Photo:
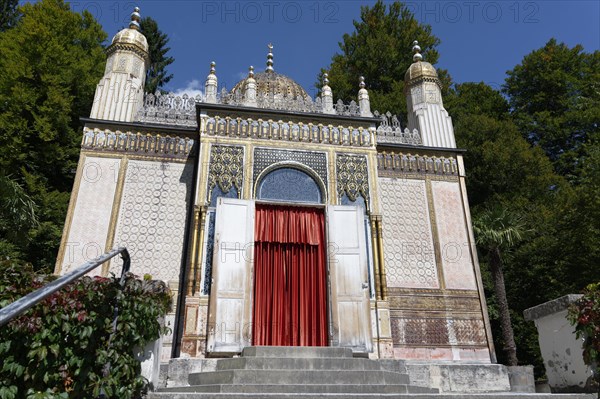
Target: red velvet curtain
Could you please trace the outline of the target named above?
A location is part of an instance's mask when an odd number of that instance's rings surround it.
[[[255,225],[255,264],[253,326],[253,345],[291,346],[328,346],[327,323],[327,303],[324,212],[320,209],[310,208],[257,205]]]

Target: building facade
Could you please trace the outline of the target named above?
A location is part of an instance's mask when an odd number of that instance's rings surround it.
[[[163,339],[163,361],[171,357],[233,356],[249,345],[310,345],[351,347],[357,355],[381,358],[494,362],[495,358],[473,235],[467,198],[462,150],[456,148],[451,118],[444,109],[438,76],[433,66],[423,60],[415,41],[413,63],[405,74],[409,126],[403,129],[395,115],[372,112],[364,79],[357,77],[357,100],[347,104],[335,101],[326,75],[320,96],[313,100],[297,82],[275,71],[271,45],[263,73],[252,70],[231,90],[219,90],[216,66],[212,63],[202,96],[144,95],[144,81],[148,60],[148,43],[139,30],[139,13],[133,12],[131,25],[116,35],[107,51],[106,73],[98,85],[90,118],[85,118],[80,159],[55,272],[59,275],[116,246],[126,246],[132,255],[132,272],[168,282],[177,304],[166,321],[173,333]],[[120,268],[116,259],[97,273],[105,275]]]

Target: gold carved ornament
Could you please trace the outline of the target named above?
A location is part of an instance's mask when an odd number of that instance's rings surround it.
[[[344,155],[338,154],[337,159],[337,189],[339,198],[346,195],[350,201],[355,202],[359,196],[362,196],[368,209],[369,197],[368,171],[366,157],[353,155]]]
[[[227,193],[234,187],[237,189],[239,198],[241,196],[243,184],[243,167],[244,151],[243,147],[228,146],[212,145],[208,178],[208,190],[207,197],[209,201],[213,190],[217,184],[223,193]]]

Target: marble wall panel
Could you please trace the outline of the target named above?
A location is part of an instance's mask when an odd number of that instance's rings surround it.
[[[459,182],[432,181],[432,192],[440,245],[442,265],[446,287],[450,289],[468,289],[473,290],[477,289],[466,223]]]
[[[67,240],[64,246],[64,254],[61,267],[61,275],[80,265],[101,255],[106,251],[105,247],[107,238],[117,181],[120,159],[114,158],[88,157],[84,159],[84,164],[81,170],[80,183]],[[97,268],[89,274],[93,275],[99,275],[102,268]]]
[[[393,178],[379,178],[379,192],[383,213],[383,231],[384,255],[387,278],[388,287],[423,288],[438,288],[439,284],[435,258],[426,189],[424,180]]]

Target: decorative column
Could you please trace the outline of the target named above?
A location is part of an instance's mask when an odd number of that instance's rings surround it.
[[[323,113],[328,114],[335,114],[335,110],[333,104],[333,97],[332,90],[328,84],[329,84],[328,74],[324,72],[323,77],[323,84],[321,96],[323,111]]]
[[[254,78],[254,67],[250,65],[249,69],[249,73],[245,83],[244,90],[244,98],[243,102],[244,106],[253,107],[257,107],[257,94],[256,87],[257,89],[256,81]]]
[[[218,80],[215,71],[216,62],[211,62],[211,66],[209,74],[207,77],[205,85],[205,103],[217,103]]]
[[[202,295],[202,291],[200,286],[202,278],[202,264],[207,216],[207,208],[204,206],[195,206],[194,213],[193,231],[191,233],[192,246],[189,258],[188,271],[188,285],[183,318],[184,322],[183,335],[181,339],[181,353],[191,357],[202,357],[205,351],[207,311],[208,299],[207,295]]]
[[[361,75],[359,85],[360,89],[358,93],[359,106],[360,112],[361,117],[373,117],[370,107],[370,103],[369,96],[368,92],[365,87],[365,78]]]

